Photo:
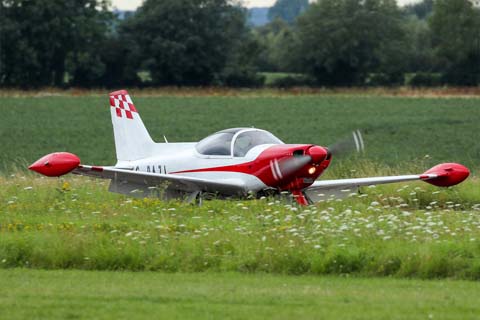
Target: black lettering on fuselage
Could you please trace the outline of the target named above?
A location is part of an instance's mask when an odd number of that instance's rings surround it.
[[[151,164],[153,165],[146,165],[144,168],[144,170],[140,170],[140,167],[138,166],[135,167],[135,171],[142,171],[150,173],[157,173],[157,169],[159,174],[167,174],[167,170],[165,165],[155,165]]]

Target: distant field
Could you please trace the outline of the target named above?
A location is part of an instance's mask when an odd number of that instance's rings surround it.
[[[428,281],[368,278],[364,279],[341,277],[293,277],[266,275],[243,275],[236,273],[174,274],[139,272],[40,271],[21,269],[0,271],[0,307],[2,319],[150,319],[154,318],[169,319],[447,319],[470,320],[477,319],[480,312],[479,296],[480,283],[459,281]]]
[[[228,127],[253,126],[269,130],[288,143],[311,143],[329,145],[356,128],[362,129],[367,149],[364,158],[395,167],[395,171],[402,171],[413,164],[423,168],[444,161],[459,161],[477,170],[480,162],[480,132],[478,125],[480,117],[479,98],[470,97],[430,98],[381,96],[370,95],[333,93],[317,94],[271,91],[206,91],[178,92],[174,90],[157,96],[149,96],[149,90],[139,92],[139,97],[132,91],[133,98],[148,129],[155,140],[162,141],[164,135],[171,141],[196,141],[215,131]],[[97,164],[113,164],[115,160],[113,138],[108,107],[107,90],[101,95],[61,96],[33,96],[12,91],[0,94],[0,168],[23,167],[47,153],[64,150],[78,154],[84,163]]]

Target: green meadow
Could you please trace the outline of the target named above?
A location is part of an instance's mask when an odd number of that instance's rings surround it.
[[[217,96],[215,92],[190,96],[187,91],[151,96],[142,91],[131,90],[132,97],[152,137],[157,141],[163,141],[164,134],[170,142],[181,141],[197,141],[214,132],[229,127],[252,126],[269,130],[287,143],[311,143],[328,146],[343,138],[355,129],[361,129],[365,141],[366,151],[362,158],[399,169],[418,164],[422,169],[440,162],[449,161],[460,162],[476,170],[480,156],[480,132],[478,128],[480,117],[479,98],[452,97],[448,98],[434,98],[402,97],[348,94],[287,94],[250,91]],[[87,164],[112,164],[116,161],[109,109],[108,92],[102,94],[76,96],[66,95],[13,96],[6,94],[0,95],[0,139],[1,145],[0,168],[23,167],[47,153],[58,151],[69,151],[75,153]]]
[[[422,183],[400,184],[364,189],[362,194],[353,194],[342,200],[333,198],[311,207],[299,207],[287,200],[271,199],[236,201],[207,201],[201,207],[178,202],[165,202],[154,199],[139,200],[108,193],[107,182],[80,177],[50,179],[21,174],[0,180],[0,268],[19,268],[151,271],[174,272],[224,272],[326,275],[385,276],[427,279],[447,278],[480,280],[480,183],[476,178],[450,189],[441,189]]]
[[[479,181],[474,175],[465,183],[450,189],[439,189],[424,183],[398,184],[365,189],[345,199],[332,199],[307,208],[300,208],[287,200],[269,199],[238,201],[211,201],[200,207],[174,202],[169,203],[151,199],[139,200],[107,193],[108,182],[68,176],[60,179],[47,179],[23,170],[26,164],[49,152],[65,150],[78,154],[86,164],[113,164],[115,157],[107,95],[7,95],[0,96],[2,114],[1,139],[3,147],[0,159],[4,169],[0,192],[0,268],[26,267],[31,268],[185,272],[214,271],[263,272],[283,274],[353,274],[363,276],[480,279],[480,227],[479,223],[480,197]],[[152,92],[132,91],[134,101],[154,139],[159,140],[165,135],[171,141],[194,141],[224,127],[254,126],[270,130],[288,143],[302,142],[329,145],[356,128],[362,128],[367,152],[345,160],[334,161],[326,176],[330,178],[419,173],[438,162],[456,161],[469,165],[475,174],[480,150],[478,124],[480,117],[479,99],[462,97],[438,98],[395,97],[386,95],[273,93],[268,91],[238,91],[217,96],[217,91],[193,92],[181,91],[151,96]]]
[[[2,318],[92,319],[149,318],[154,314],[168,318],[241,318],[418,319],[476,319],[479,313],[480,245],[480,182],[477,177],[480,155],[478,122],[480,118],[479,97],[421,97],[342,93],[312,94],[268,91],[200,92],[177,91],[157,93],[131,90],[134,102],[154,140],[195,141],[226,127],[253,126],[269,130],[287,143],[312,143],[329,146],[356,129],[362,130],[366,146],[365,153],[334,162],[325,176],[329,178],[419,173],[440,162],[459,162],[471,168],[474,175],[463,184],[447,189],[440,189],[421,182],[364,188],[344,199],[332,198],[310,207],[299,207],[287,199],[268,198],[239,201],[207,201],[200,207],[177,202],[164,202],[153,199],[136,199],[109,193],[107,181],[72,176],[50,179],[25,171],[26,166],[45,154],[57,151],[68,151],[77,154],[85,164],[115,164],[115,154],[107,94],[61,94],[0,93],[0,309]]]

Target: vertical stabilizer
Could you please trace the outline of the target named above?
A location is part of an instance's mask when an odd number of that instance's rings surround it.
[[[155,144],[151,138],[142,121],[126,89],[110,93],[110,103],[111,115],[113,127],[117,158],[118,161],[129,161],[141,159],[150,156],[153,150]]]

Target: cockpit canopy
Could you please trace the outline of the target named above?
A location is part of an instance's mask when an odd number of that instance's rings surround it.
[[[256,146],[266,144],[283,144],[283,142],[270,133],[264,130],[249,128],[237,128],[233,129],[228,129],[213,134],[203,139],[196,145],[196,149],[200,154],[205,155],[225,156],[244,157],[250,149]]]

